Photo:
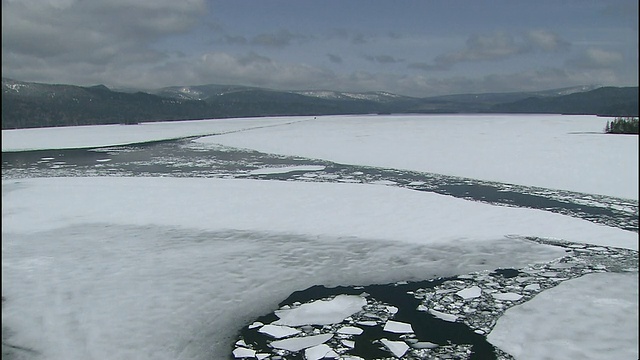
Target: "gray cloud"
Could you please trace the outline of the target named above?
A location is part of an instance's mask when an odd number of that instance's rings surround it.
[[[353,44],[360,45],[368,43],[369,40],[368,39],[364,34],[358,33],[356,34],[354,34],[351,38],[351,43]]]
[[[248,41],[246,37],[237,35],[223,35],[223,42],[227,44],[234,45],[245,45],[249,44],[249,39]]]
[[[291,45],[293,41],[303,41],[307,39],[307,37],[300,34],[294,34],[287,30],[281,30],[275,33],[266,33],[258,35],[252,38],[250,42],[251,44],[272,47],[283,47]]]
[[[326,54],[330,61],[333,63],[339,64],[343,62],[342,57],[339,56],[334,54],[329,53],[327,54]]]
[[[138,1],[134,0],[98,1],[64,0],[52,0],[48,1],[2,1],[2,50],[3,67],[10,66],[16,73],[37,72],[43,73],[43,77],[57,69],[67,69],[72,71],[65,78],[77,76],[79,68],[90,72],[85,74],[88,80],[113,67],[147,64],[165,60],[169,55],[151,47],[154,42],[165,36],[182,34],[189,30],[207,10],[205,0],[174,1],[169,0]],[[28,70],[27,64],[38,63],[39,67]]]
[[[585,69],[603,69],[612,68],[619,65],[623,62],[623,55],[619,52],[603,50],[603,49],[591,47],[587,49],[578,56],[567,61],[567,65]]]
[[[616,85],[637,83],[637,32],[629,33],[627,23],[608,28],[611,18],[602,24],[604,31],[590,29],[589,35],[579,36],[574,45],[546,28],[517,33],[504,31],[470,36],[451,52],[451,45],[460,40],[459,34],[394,33],[383,27],[366,28],[368,23],[333,23],[329,26],[355,26],[351,28],[320,28],[312,35],[297,33],[296,27],[288,30],[268,30],[252,27],[253,23],[225,25],[207,14],[210,0],[118,0],[102,1],[80,0],[2,0],[2,53],[3,75],[21,80],[86,85],[103,83],[111,87],[150,88],[181,84],[223,83],[262,86],[283,89],[331,89],[347,91],[366,91],[381,90],[415,96],[425,96],[467,92],[532,90],[595,83]],[[475,63],[499,61],[504,59],[515,59],[507,64],[514,73],[482,75],[489,69],[496,69],[496,65]],[[610,16],[630,19],[628,10],[610,7]],[[530,68],[543,61],[549,64],[564,64],[565,68]],[[447,71],[462,63],[466,63],[463,76]],[[424,71],[406,71],[390,64],[405,62],[408,68]],[[599,46],[588,48],[579,40],[584,38]],[[548,54],[528,61],[528,54]],[[213,40],[204,48],[207,38]]]
[[[377,56],[369,55],[365,55],[362,57],[369,61],[382,64],[390,64],[395,63],[402,62],[405,60],[401,59],[396,59],[395,57],[388,55],[375,55]]]
[[[562,51],[566,50],[570,47],[570,43],[562,39],[555,33],[544,30],[534,30],[517,37],[509,33],[502,31],[486,35],[474,35],[468,38],[463,49],[458,51],[442,54],[436,57],[433,62],[415,62],[408,65],[408,67],[427,71],[442,71],[449,70],[456,64],[462,62],[495,61],[521,55],[535,51],[548,52]]]
[[[217,32],[220,34],[218,41],[228,45],[243,45],[252,46],[254,45],[266,47],[283,48],[291,45],[295,42],[301,43],[311,39],[311,37],[296,33],[293,33],[287,30],[283,29],[276,32],[268,33],[263,33],[250,37],[239,35],[230,34],[225,31],[223,27],[220,26]]]
[[[538,50],[546,52],[563,51],[568,50],[570,46],[569,42],[561,38],[555,33],[544,30],[533,30],[526,33],[524,37],[524,42],[523,46],[532,50]]]

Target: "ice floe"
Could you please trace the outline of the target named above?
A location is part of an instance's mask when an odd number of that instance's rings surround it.
[[[353,314],[361,310],[364,305],[366,305],[366,300],[359,296],[340,295],[330,300],[320,300],[310,303],[304,304],[296,308],[275,311],[275,314],[280,318],[274,324],[297,326],[302,325],[318,325],[338,323]]]

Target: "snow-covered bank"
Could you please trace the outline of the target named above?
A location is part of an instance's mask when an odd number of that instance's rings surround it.
[[[532,115],[496,115],[416,115],[394,116],[350,116],[320,117],[316,120],[296,123],[289,126],[266,128],[246,133],[236,133],[203,138],[196,141],[258,150],[264,152],[324,159],[340,163],[376,166],[430,172],[486,180],[634,199],[638,199],[638,136],[602,134],[607,118],[592,116]]]

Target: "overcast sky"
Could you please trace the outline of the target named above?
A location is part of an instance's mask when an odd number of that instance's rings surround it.
[[[638,0],[595,1],[591,0],[401,0],[38,0],[2,0],[2,75],[16,80],[83,85],[104,84],[111,88],[130,88],[147,89],[175,85],[232,84],[296,90],[317,89],[349,91],[388,91],[404,95],[421,96],[461,93],[543,90],[578,85],[638,86]]]

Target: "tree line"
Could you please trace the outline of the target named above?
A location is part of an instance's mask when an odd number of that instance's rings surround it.
[[[639,124],[639,117],[617,117],[611,121],[607,121],[605,128],[605,133],[616,134],[639,134],[640,127]]]

